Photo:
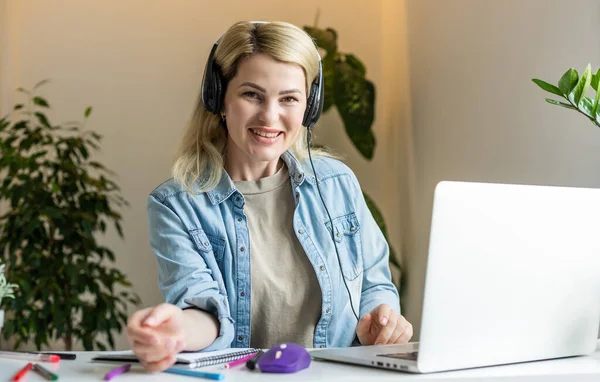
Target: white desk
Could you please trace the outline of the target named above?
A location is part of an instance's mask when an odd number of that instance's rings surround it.
[[[327,362],[313,361],[308,369],[292,374],[271,374],[252,372],[241,366],[228,370],[217,367],[211,367],[202,369],[223,372],[226,376],[224,382],[251,381],[326,381],[330,382],[343,381],[395,381],[399,380],[444,381],[450,380],[454,382],[467,381],[472,382],[476,381],[555,382],[600,382],[600,348],[591,356],[562,359],[466,370],[422,375],[417,375],[385,370]],[[73,361],[63,360],[55,371],[60,375],[59,381],[102,381],[105,373],[119,364],[93,363],[89,360],[99,352],[77,352],[77,359]],[[141,367],[136,365],[128,372],[114,379],[115,382],[192,381],[208,381],[210,380],[163,373],[147,373]],[[0,381],[8,381],[26,363],[21,361],[7,360],[0,359]],[[30,371],[23,382],[45,381],[42,377]],[[52,366],[47,363],[43,366]]]

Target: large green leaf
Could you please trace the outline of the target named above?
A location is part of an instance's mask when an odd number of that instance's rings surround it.
[[[375,89],[373,83],[366,79],[361,71],[345,60],[338,60],[335,74],[335,104],[342,118],[347,133],[352,142],[363,156],[368,159],[372,159],[375,147],[375,138],[371,128],[374,118],[375,106]]]
[[[578,73],[573,67],[565,72],[561,78],[558,83],[559,88],[565,97],[569,95],[576,85],[578,81]]]
[[[569,95],[569,98],[574,105],[579,106],[581,101],[585,96],[586,93],[589,88],[591,80],[591,67],[589,63],[579,79],[577,84],[573,90]]]
[[[536,79],[535,78],[531,80],[539,86],[539,87],[548,92],[555,94],[559,96],[564,97],[564,96],[561,90],[557,87],[556,86],[546,82],[542,80]]]

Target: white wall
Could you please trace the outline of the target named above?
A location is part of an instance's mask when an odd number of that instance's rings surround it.
[[[214,7],[214,2],[195,0],[129,0],[125,1],[31,0],[0,0],[7,10],[0,20],[9,22],[12,28],[8,38],[10,49],[6,45],[0,46],[4,65],[0,75],[1,105],[11,105],[17,100],[11,90],[18,86],[29,87],[48,77],[52,82],[41,90],[53,108],[51,115],[54,123],[79,118],[88,104],[95,108],[88,126],[104,135],[103,150],[97,158],[109,168],[117,172],[124,196],[132,205],[124,213],[125,242],[110,234],[105,242],[117,255],[117,264],[128,276],[146,306],[162,301],[156,282],[156,263],[149,249],[145,207],[147,196],[153,188],[169,177],[173,155],[195,103],[207,55],[216,38],[233,22],[241,20],[284,20],[301,26],[313,23],[316,11],[320,8],[319,27],[333,27],[339,33],[339,49],[355,54],[364,61],[370,77],[378,88],[378,111],[375,129],[379,144],[373,164],[362,160],[351,146],[336,111],[324,116],[317,134],[325,142],[347,155],[347,163],[354,168],[365,189],[371,194],[385,213],[395,248],[401,246],[401,208],[408,209],[398,202],[398,188],[404,184],[383,171],[398,173],[405,162],[393,141],[402,137],[396,125],[401,120],[404,124],[407,113],[400,114],[402,108],[408,108],[408,88],[386,81],[387,75],[395,75],[400,81],[407,76],[406,57],[398,47],[398,38],[404,38],[403,27],[399,30],[394,13],[403,14],[403,1],[387,0],[354,3],[341,0],[308,0],[297,2],[271,0],[257,1],[227,0]],[[117,342],[118,349],[129,347],[122,335]],[[396,72],[394,62],[406,71]],[[402,100],[402,107],[394,104],[393,99]]]
[[[600,187],[600,131],[584,117],[572,111],[549,105],[544,100],[547,94],[531,82],[531,78],[539,78],[555,83],[568,68],[575,67],[580,73],[589,62],[597,70],[600,64],[600,3],[596,0],[407,0],[407,7],[412,111],[418,201],[416,209],[416,237],[417,249],[407,261],[411,271],[406,299],[411,320],[419,327],[419,323],[433,187],[441,179]]]

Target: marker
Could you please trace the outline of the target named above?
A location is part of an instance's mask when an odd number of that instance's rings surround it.
[[[132,364],[125,364],[127,365],[120,366],[111,370],[104,376],[104,380],[108,381],[120,375],[129,371],[132,366]]]
[[[63,359],[70,360],[75,360],[76,358],[76,354],[74,353],[68,353],[56,352],[46,351],[44,352],[32,352],[30,353],[39,354],[44,354],[57,355],[62,361]]]
[[[186,369],[176,368],[169,368],[163,371],[169,373],[182,375],[196,377],[209,379],[214,380],[221,380],[225,378],[225,374],[207,372],[190,370]]]
[[[32,363],[28,363],[27,365],[20,370],[13,376],[12,381],[19,381],[26,375],[28,371],[32,369],[33,365]]]
[[[34,364],[32,368],[33,370],[43,377],[48,380],[54,381],[59,379],[58,375],[51,372],[40,365],[38,364]]]
[[[53,363],[60,362],[60,358],[58,355],[48,354],[42,354],[22,352],[18,352],[0,351],[0,358],[14,359],[33,362],[51,362]]]
[[[260,350],[256,355],[246,362],[246,367],[251,370],[255,370],[257,364],[259,359],[264,355],[264,351],[262,350]]]
[[[224,368],[231,368],[240,364],[244,363],[255,356],[258,353],[253,353],[248,355],[233,361],[228,363],[224,365]]]

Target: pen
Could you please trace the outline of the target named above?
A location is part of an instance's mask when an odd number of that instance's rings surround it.
[[[253,353],[248,355],[233,361],[228,363],[224,365],[224,368],[231,368],[240,364],[244,363],[255,356],[258,353]]]
[[[262,350],[260,350],[256,355],[246,362],[246,367],[251,370],[254,370],[259,359],[264,355],[264,351]]]
[[[40,365],[38,364],[34,364],[32,368],[32,369],[43,377],[48,380],[54,381],[59,379],[58,375],[51,372]]]
[[[39,362],[51,362],[55,363],[60,361],[60,357],[58,355],[48,354],[41,354],[22,352],[18,352],[0,351],[0,358],[4,358],[22,360],[26,361]]]
[[[65,353],[48,351],[46,352],[32,352],[30,353],[39,354],[44,354],[57,355],[62,361],[62,359],[71,360],[75,360],[76,358],[76,354],[72,353]]]
[[[108,381],[122,374],[127,372],[133,366],[130,364],[125,364],[127,365],[120,366],[111,370],[104,376],[104,380]]]
[[[221,380],[225,378],[225,374],[207,372],[190,370],[186,369],[176,368],[169,368],[163,371],[169,373],[182,375],[196,377],[209,379],[214,380]]]
[[[28,363],[27,365],[20,370],[13,376],[12,381],[19,381],[25,376],[28,371],[32,369],[33,365],[32,363]]]

